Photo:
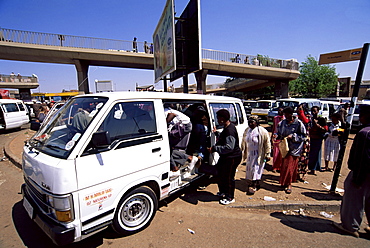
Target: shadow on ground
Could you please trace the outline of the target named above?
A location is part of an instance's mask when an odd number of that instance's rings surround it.
[[[340,230],[336,229],[333,224],[333,221],[315,217],[306,217],[299,215],[286,215],[281,212],[274,212],[269,215],[275,218],[280,219],[280,222],[285,225],[297,230],[309,233],[313,233],[318,232],[323,233],[328,232],[333,233],[344,234]],[[366,233],[360,233],[360,238],[370,239],[370,235]]]
[[[337,194],[331,194],[327,191],[324,191],[320,192],[302,192],[302,195],[312,198],[316,200],[335,201],[340,201],[342,200],[342,196]]]

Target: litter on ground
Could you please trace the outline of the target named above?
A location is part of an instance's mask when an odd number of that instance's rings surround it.
[[[326,213],[327,212],[322,211],[321,213],[320,211],[320,215],[326,218],[333,218],[334,215]]]
[[[276,201],[276,199],[272,197],[266,196],[264,196],[264,200],[267,201]]]

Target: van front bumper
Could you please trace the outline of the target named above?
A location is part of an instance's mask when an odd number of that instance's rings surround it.
[[[33,213],[31,218],[49,237],[54,243],[60,246],[66,245],[74,242],[75,234],[75,227],[68,228],[57,223],[53,221],[49,218],[43,214],[31,197],[27,195],[26,186],[24,183],[21,188],[23,196],[29,202],[33,209]]]

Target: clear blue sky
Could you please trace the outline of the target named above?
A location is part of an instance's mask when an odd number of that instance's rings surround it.
[[[262,0],[258,1],[246,0],[201,0],[202,48],[212,49],[253,55],[260,54],[273,58],[284,59],[295,58],[302,63],[310,54],[318,59],[320,54],[362,47],[364,43],[370,42],[370,0],[312,0],[308,1],[286,0]],[[135,35],[139,41],[150,41],[165,4],[166,0],[112,0],[108,1],[84,0],[43,1],[39,0],[0,0],[0,27],[18,30],[124,40],[131,41]],[[64,65],[0,60],[0,74],[18,73],[25,75],[38,74],[40,86],[35,92],[59,92],[63,89],[77,89],[77,75],[74,65]],[[134,90],[135,84],[144,85],[152,84],[154,80],[154,71],[101,67],[89,67],[90,90],[95,91],[94,80],[112,80],[117,90]],[[340,77],[356,77],[358,61],[334,64]],[[175,0],[175,11],[180,15],[189,0]],[[224,82],[224,77],[208,76],[208,84]],[[368,59],[363,79],[370,80],[370,57]],[[189,75],[189,83],[195,83],[194,76]],[[174,86],[180,86],[183,80],[176,80]],[[157,88],[163,88],[160,83]]]

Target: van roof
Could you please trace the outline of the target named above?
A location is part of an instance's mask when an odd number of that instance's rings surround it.
[[[321,103],[327,103],[337,105],[341,105],[341,103],[337,101],[327,100],[320,100]]]
[[[285,98],[283,99],[279,99],[276,101],[287,101],[302,102],[320,102],[320,100],[319,99],[311,98]]]
[[[276,102],[276,100],[258,100],[258,102],[272,102],[270,103],[275,102]]]
[[[129,92],[123,91],[121,92],[106,92],[102,93],[88,94],[76,96],[76,98],[85,97],[108,97],[111,99],[148,99],[177,99],[181,100],[185,99],[190,100],[215,100],[224,101],[231,100],[229,101],[241,100],[237,98],[222,96],[213,96],[209,95],[191,94],[180,93],[160,92]]]
[[[0,103],[14,103],[19,102],[17,103],[22,102],[22,100],[12,99],[0,99]]]

